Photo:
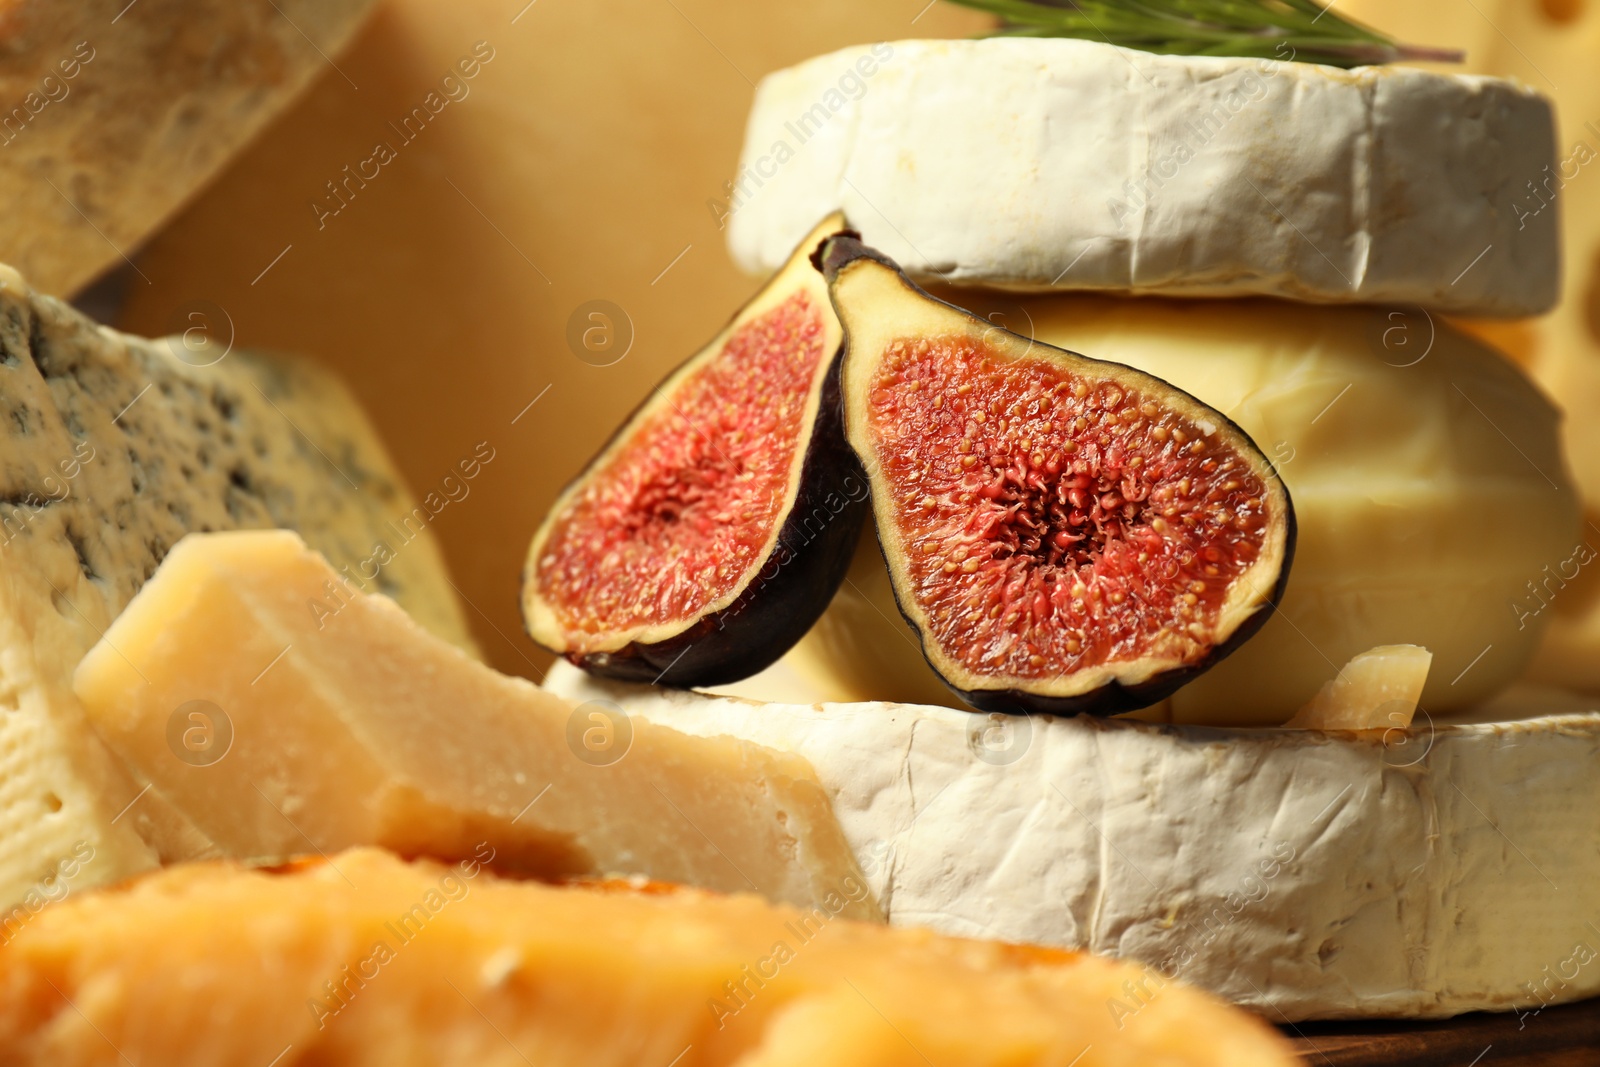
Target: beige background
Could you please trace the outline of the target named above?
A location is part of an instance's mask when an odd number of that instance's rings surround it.
[[[925,0],[811,0],[805,4],[714,0],[535,0],[385,0],[349,51],[335,57],[312,91],[136,258],[149,283],[133,276],[121,325],[146,334],[182,329],[193,301],[210,301],[230,318],[239,344],[308,351],[344,373],[372,412],[415,490],[426,491],[485,440],[497,456],[436,524],[481,642],[496,667],[538,677],[547,658],[521,632],[516,583],[528,541],[551,498],[659,377],[716,332],[757,283],[733,269],[708,202],[734,173],[754,81],[772,70],[847,44],[908,37],[968,35],[987,23],[975,13]],[[623,360],[602,369],[578,360],[566,343],[568,318],[593,298],[615,302],[632,320],[636,340]],[[408,145],[392,130],[480,40],[495,49],[462,101],[449,103]],[[395,143],[397,157],[319,229],[314,202],[329,202],[325,183],[370,156],[379,139]]]

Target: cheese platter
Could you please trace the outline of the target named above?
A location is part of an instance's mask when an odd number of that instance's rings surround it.
[[[523,33],[592,34],[576,11],[390,0],[241,20],[194,0],[149,0],[78,23],[22,5],[0,18],[27,156],[0,160],[0,189],[31,205],[43,180],[75,213],[1,231],[0,346],[7,461],[0,498],[0,1061],[22,1064],[663,1063],[667,1065],[1599,1063],[1600,934],[1582,891],[1600,872],[1600,692],[1589,564],[1600,554],[1586,425],[1595,402],[1560,324],[1600,322],[1570,245],[1590,216],[1551,209],[1582,187],[1584,76],[1563,90],[1534,67],[1600,32],[1582,5],[1501,14],[1528,40],[1525,70],[1479,36],[1310,0],[951,0],[902,19],[881,12],[673,9],[662,57],[628,43],[598,62],[624,79],[552,117],[525,92],[574,67],[533,63]],[[683,191],[699,152],[647,175],[539,146],[601,147],[595,115],[651,125],[643,93],[674,91],[675,33],[720,59],[742,122],[720,123],[733,174],[711,198]],[[592,279],[628,275],[621,222],[500,195],[559,177],[625,213],[651,197],[699,211],[700,232],[620,304]],[[204,50],[184,26],[216,30],[211,62],[140,86],[128,116],[104,117],[119,81],[155,68],[150,41]],[[647,308],[674,282],[673,311],[704,332],[674,349]],[[176,184],[144,140],[159,114],[191,164]],[[741,288],[694,286],[712,245],[748,275]],[[85,136],[116,147],[100,163],[65,151]],[[688,111],[661,120],[691,138],[712,125]],[[583,223],[566,263],[547,235]]]

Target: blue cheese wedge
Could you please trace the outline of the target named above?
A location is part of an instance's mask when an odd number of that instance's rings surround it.
[[[994,716],[907,703],[771,704],[606,682],[558,662],[544,685],[571,700],[602,701],[686,733],[730,736],[801,754],[812,763],[872,889],[892,924],[1091,951],[1144,963],[1152,988],[1107,1003],[1110,1016],[1128,1022],[1170,980],[1197,985],[1277,1019],[1438,1017],[1479,1010],[1537,1012],[1544,1006],[1600,994],[1600,943],[1584,888],[1600,876],[1600,774],[1600,711],[1593,702],[1527,689],[1448,722],[1419,714],[1408,729],[1341,732],[1172,726],[1113,719]]]
[[[770,75],[760,84],[749,120],[741,166],[716,210],[727,222],[730,251],[748,270],[773,270],[817,219],[840,208],[863,236],[921,280],[1025,289],[1084,289],[1207,297],[1262,294],[1315,302],[1408,303],[1467,314],[1517,317],[1549,310],[1558,295],[1559,261],[1555,211],[1529,216],[1512,208],[1555,159],[1554,121],[1548,100],[1510,80],[1392,68],[1346,70],[1277,60],[1156,55],[1083,40],[1001,38],[987,40],[882,42],[831,53]]]
[[[0,939],[11,936],[41,904],[81,886],[114,880],[166,857],[204,853],[204,838],[127,776],[94,737],[70,688],[70,674],[179,538],[191,531],[289,526],[334,562],[348,588],[388,593],[434,633],[470,650],[473,646],[431,532],[353,397],[328,374],[300,361],[136,338],[97,325],[52,298],[33,293],[16,272],[0,267],[0,782],[0,905]],[[350,594],[330,588],[327,604]]]

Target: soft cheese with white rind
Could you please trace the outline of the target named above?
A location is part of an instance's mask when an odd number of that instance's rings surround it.
[[[688,732],[742,737],[806,755],[833,798],[835,812],[892,924],[927,925],[944,932],[1070,947],[1127,958],[1278,1018],[1437,1017],[1477,1010],[1527,1009],[1600,993],[1600,968],[1581,968],[1563,985],[1546,981],[1582,945],[1598,948],[1584,888],[1600,877],[1600,773],[1600,711],[1574,700],[1528,693],[1486,710],[1488,715],[1539,714],[1524,721],[1431,723],[1420,716],[1411,729],[1363,734],[1177,727],[1113,720],[991,716],[904,704],[769,705],[602,682],[558,663],[545,686],[574,700],[611,700],[632,713]],[[1107,1011],[1137,1011],[1132,999]]]
[[[163,859],[199,855],[205,839],[127,776],[95,738],[69,686],[72,670],[155,569],[168,548],[190,530],[291,526],[335,562],[352,581],[389,594],[445,639],[474,647],[432,533],[356,401],[338,380],[305,361],[221,349],[221,345],[143,340],[99,326],[51,297],[34,293],[14,271],[0,267],[0,737],[0,899],[7,933],[42,901],[78,887],[115,880]]]
[[[1134,300],[1077,294],[1011,298],[1003,294],[946,290],[943,294],[1001,326],[1089,356],[1124,362],[1183,389],[1233,419],[1261,447],[1290,490],[1299,524],[1295,557],[1285,596],[1262,630],[1222,662],[1170,698],[1174,721],[1215,725],[1280,725],[1351,658],[1379,644],[1416,644],[1434,654],[1421,705],[1435,713],[1481,702],[1521,675],[1552,615],[1530,589],[1582,547],[1578,499],[1561,447],[1560,413],[1545,395],[1496,351],[1418,310],[1307,306],[1263,300],[1216,301]],[[877,546],[869,544],[829,610],[790,657],[819,684],[837,676],[855,691],[832,690],[829,699],[947,700],[895,608]]]
[[[1028,289],[1095,289],[1204,297],[1261,294],[1318,302],[1409,303],[1462,313],[1511,317],[1545,311],[1556,301],[1559,267],[1555,211],[1521,222],[1509,205],[1555,156],[1549,101],[1513,81],[1394,68],[1340,69],[1273,60],[1158,55],[1082,40],[1001,38],[957,41],[903,41],[841,50],[767,76],[757,91],[734,189],[728,242],[735,259],[752,272],[773,270],[819,217],[842,208],[852,226],[919,280]]]

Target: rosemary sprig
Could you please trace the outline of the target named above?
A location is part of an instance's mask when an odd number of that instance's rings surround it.
[[[1342,17],[1317,0],[949,0],[960,5],[993,13],[1002,19],[999,35],[1084,38],[1156,53],[1274,58],[1349,67],[1409,60],[1461,62],[1465,55],[1458,51],[1401,44],[1375,30]]]

